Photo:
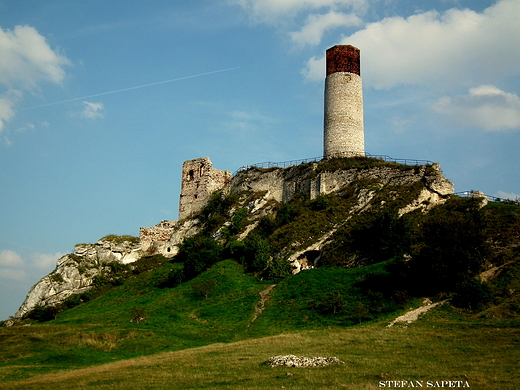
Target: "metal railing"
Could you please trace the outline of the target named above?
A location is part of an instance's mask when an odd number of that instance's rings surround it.
[[[470,191],[465,191],[459,192],[452,194],[461,197],[473,197],[477,198],[482,197],[486,197],[489,201],[494,202],[498,202],[502,203],[520,205],[520,197],[515,200],[510,199],[506,198],[501,198],[484,194],[480,191],[472,190]]]
[[[368,153],[350,152],[336,153],[332,156],[333,158],[338,157],[340,158],[345,157],[362,157],[373,158],[388,162],[392,162],[405,165],[417,166],[420,165],[431,165],[435,164],[431,160],[409,159],[405,159],[393,158],[387,155],[373,155]],[[241,167],[233,173],[233,176],[242,171],[254,168],[268,169],[271,168],[286,168],[311,162],[317,162],[326,158],[325,156],[316,157],[282,162],[264,162],[247,165]]]

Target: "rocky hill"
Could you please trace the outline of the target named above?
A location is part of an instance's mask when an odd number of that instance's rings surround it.
[[[94,286],[97,278],[108,276],[118,269],[117,264],[130,264],[139,259],[159,254],[168,258],[174,257],[185,240],[198,234],[213,238],[223,244],[234,241],[247,242],[247,237],[259,237],[258,231],[269,235],[274,245],[257,257],[264,257],[254,271],[258,273],[274,263],[291,268],[291,273],[328,263],[339,263],[334,259],[335,245],[351,222],[361,216],[384,212],[393,213],[398,217],[413,211],[425,212],[446,201],[453,192],[453,185],[443,175],[438,164],[415,166],[402,165],[369,158],[337,158],[285,168],[250,168],[237,173],[222,190],[215,192],[205,208],[196,217],[157,226],[163,238],[155,241],[144,236],[139,240],[132,237],[107,236],[92,244],[77,244],[73,253],[60,258],[54,271],[40,280],[31,290],[15,317],[22,318],[33,309],[61,304],[72,295],[82,294]],[[360,266],[366,261],[351,253],[339,262],[343,266]],[[310,213],[297,210],[310,205]]]

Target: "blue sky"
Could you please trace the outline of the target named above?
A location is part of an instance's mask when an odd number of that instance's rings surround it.
[[[285,161],[322,155],[324,51],[335,44],[352,44],[360,49],[364,96],[366,151],[370,153],[437,161],[458,192],[477,188],[489,195],[514,198],[520,196],[520,23],[520,0],[269,0],[157,1],[0,0],[0,320],[15,313],[31,286],[55,267],[56,260],[78,243],[93,242],[108,234],[138,235],[139,227],[177,219],[182,161],[209,155],[215,168],[235,171],[239,166],[266,161]]]

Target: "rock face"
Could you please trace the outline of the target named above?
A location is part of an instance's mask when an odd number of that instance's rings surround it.
[[[398,164],[390,164],[376,162],[373,166],[337,166],[329,162],[316,162],[302,166],[263,170],[254,168],[238,173],[224,189],[228,194],[253,193],[262,195],[253,201],[241,205],[249,210],[251,223],[238,239],[243,239],[247,233],[253,229],[263,216],[272,211],[273,205],[290,201],[296,195],[312,200],[321,195],[340,193],[348,188],[353,190],[356,201],[351,207],[350,216],[363,212],[372,207],[384,207],[384,200],[379,204],[374,203],[381,192],[386,191],[391,199],[398,199],[405,194],[416,193],[398,212],[399,217],[416,209],[425,212],[446,201],[453,192],[453,184],[444,177],[438,164],[414,166],[405,166]],[[293,266],[293,274],[314,267],[319,263],[322,247],[326,245],[340,224],[331,226],[324,226],[321,234],[304,243],[298,243],[286,249],[283,255]],[[410,188],[417,188],[412,192]],[[348,160],[337,159],[344,162]]]
[[[297,193],[303,193],[311,199],[315,199],[319,195],[336,192],[353,183],[364,181],[378,181],[379,187],[392,186],[401,186],[410,185],[417,182],[423,183],[429,199],[436,203],[445,197],[453,193],[453,184],[444,177],[438,163],[431,166],[423,165],[408,169],[400,169],[390,166],[378,166],[367,169],[354,168],[350,169],[323,170],[318,163],[312,163],[311,169],[302,170],[299,165],[283,169],[276,169],[269,171],[255,169],[239,172],[223,190],[230,192],[250,191],[255,192],[266,192],[262,199],[266,201],[273,200],[280,202],[287,202]]]
[[[397,212],[400,216],[415,210],[426,212],[433,207],[445,201],[453,192],[453,184],[444,177],[439,164],[412,166],[388,163],[382,161],[361,159],[362,165],[350,164],[347,160],[339,158],[339,166],[333,161],[317,162],[283,168],[260,169],[250,168],[239,172],[229,181],[224,182],[219,179],[213,188],[220,190],[225,195],[238,195],[240,200],[236,208],[247,208],[249,224],[236,237],[242,241],[257,225],[263,216],[273,212],[280,203],[286,203],[297,195],[313,200],[322,195],[339,193],[349,186],[355,186],[357,202],[351,207],[351,214],[359,213],[372,206],[373,200],[381,190],[393,188],[394,197],[400,197],[400,188],[414,186],[419,188],[416,196]],[[141,228],[141,242],[143,252],[147,255],[160,254],[169,258],[176,255],[184,238],[190,237],[201,231],[202,226],[195,213],[192,219],[186,218],[178,222],[164,221],[151,228]],[[290,248],[283,254],[293,264],[294,272],[314,267],[318,261],[321,248],[335,231],[336,227],[324,229],[323,234],[307,245],[296,250]],[[204,159],[190,160],[186,166],[193,168],[192,164],[210,164]],[[206,195],[206,203],[197,203],[196,209],[200,212],[210,198]],[[218,232],[213,238],[219,238]]]
[[[109,264],[114,262],[124,264],[131,263],[137,260],[142,256],[138,240],[133,237],[125,236],[108,236],[101,239],[95,244],[79,244],[74,247],[74,253],[63,256],[57,262],[56,269],[33,286],[26,298],[14,317],[21,318],[37,306],[48,306],[60,303],[73,294],[80,294],[89,290],[92,286],[94,278],[103,273],[110,272]]]
[[[218,188],[224,197],[232,194],[238,201],[222,216],[226,221],[212,236],[219,241],[224,230],[230,226],[234,211],[247,209],[247,225],[235,236],[242,241],[260,222],[263,217],[276,212],[282,204],[288,202],[296,196],[313,200],[321,195],[349,193],[352,204],[342,220],[320,226],[320,231],[298,242],[290,242],[279,254],[280,258],[286,259],[292,264],[294,273],[317,266],[324,248],[334,237],[334,233],[352,216],[373,208],[385,208],[384,202],[406,197],[400,204],[398,214],[402,215],[415,210],[426,212],[434,206],[443,202],[453,193],[453,184],[444,177],[438,164],[417,166],[408,166],[363,158],[359,160],[334,159],[283,168],[265,169],[251,168],[237,173],[231,180],[227,172],[212,170],[210,162],[205,159],[192,160],[185,167],[188,182],[211,178],[209,172],[216,175],[217,188],[210,183],[204,183],[206,203],[197,201],[195,209],[185,202],[183,210],[199,211],[205,206],[209,197],[207,189]],[[151,228],[141,228],[139,240],[132,237],[107,236],[94,244],[80,244],[75,246],[73,254],[66,255],[59,259],[55,270],[40,280],[31,290],[15,317],[20,318],[39,305],[44,306],[59,304],[71,295],[83,293],[91,288],[95,277],[111,270],[110,263],[129,264],[145,256],[159,254],[169,258],[176,255],[183,240],[200,232],[204,227],[197,215],[177,221],[163,221]],[[196,166],[198,170],[192,181],[190,172]],[[383,191],[387,195],[384,201],[378,197]],[[196,191],[196,186],[192,187],[189,193]],[[187,198],[181,199],[181,207]]]

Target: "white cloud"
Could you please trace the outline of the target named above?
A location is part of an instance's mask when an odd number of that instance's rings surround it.
[[[65,254],[59,252],[50,254],[38,253],[34,253],[26,258],[25,262],[21,255],[14,251],[10,250],[2,250],[0,253],[0,278],[11,280],[24,281],[34,277],[40,275],[42,271],[49,272],[55,268],[57,260]]]
[[[230,0],[231,4],[236,4],[240,6],[249,13],[252,19],[257,22],[273,24],[278,23],[283,18],[292,17],[301,12],[307,10],[313,10],[326,9],[330,10],[347,9],[362,11],[367,7],[368,0]]]
[[[445,90],[461,83],[468,85],[479,83],[494,83],[503,77],[520,73],[518,63],[520,55],[520,46],[517,38],[520,34],[520,0],[501,0],[480,13],[467,9],[451,9],[443,13],[432,11],[412,15],[407,18],[393,17],[369,24],[364,28],[349,36],[341,39],[340,43],[353,45],[361,49],[361,68],[364,84],[383,89],[403,84],[425,85]],[[317,75],[316,67],[306,69],[303,73],[311,79],[323,80],[324,74]],[[314,59],[309,65],[314,65],[318,60]]]
[[[10,87],[17,86],[27,90],[34,88],[40,81],[47,81],[60,84],[66,76],[62,66],[71,64],[67,58],[52,50],[46,41],[44,37],[39,34],[35,28],[28,26],[16,26],[13,31],[0,29],[0,83]]]
[[[326,68],[326,64],[325,57],[318,57],[314,56],[309,59],[306,63],[306,65],[301,72],[306,79],[312,81],[323,81],[325,78]]]
[[[520,195],[518,194],[512,193],[508,193],[503,191],[499,191],[494,195],[497,197],[503,199],[518,200],[520,199]]]
[[[293,41],[302,46],[307,44],[312,45],[317,45],[320,43],[324,33],[330,30],[341,26],[346,27],[359,26],[363,24],[360,18],[354,14],[348,14],[331,11],[328,14],[310,15],[307,19],[305,26],[299,31],[290,33],[290,36]]]
[[[0,134],[4,129],[6,121],[7,123],[15,114],[13,108],[15,104],[15,102],[11,97],[11,99],[7,97],[1,97],[0,95]]]
[[[33,90],[43,82],[49,82],[57,84],[61,84],[65,77],[64,66],[71,64],[66,57],[51,49],[45,38],[37,32],[35,28],[28,26],[17,26],[12,30],[3,30],[0,26],[0,84],[7,88],[7,92],[0,96],[0,133],[4,128],[6,123],[14,117],[15,113],[14,108],[22,96],[24,92]]]
[[[476,88],[470,88],[467,95],[452,98],[448,97],[441,98],[434,104],[433,109],[437,112],[443,115],[452,122],[460,126],[481,128],[487,131],[520,130],[520,99],[516,94],[505,92],[492,85],[483,85]]]
[[[1,268],[0,266],[0,279],[4,279],[10,281],[17,281],[19,282],[27,280],[27,273],[22,269]]]
[[[251,112],[240,110],[236,110],[229,113],[229,119],[225,121],[223,127],[239,134],[252,133],[256,132],[260,129],[265,129],[277,121],[258,112]]]
[[[23,260],[19,254],[13,251],[9,250],[2,250],[0,253],[0,266],[7,267],[22,267],[24,264]]]
[[[58,252],[53,254],[33,253],[31,260],[31,264],[35,267],[39,269],[48,271],[54,269],[55,266],[58,259],[65,255],[65,253]]]
[[[83,102],[85,106],[83,111],[82,112],[81,116],[85,118],[91,119],[102,118],[104,115],[102,111],[104,110],[104,105],[101,103],[96,103],[84,101],[85,102]]]

